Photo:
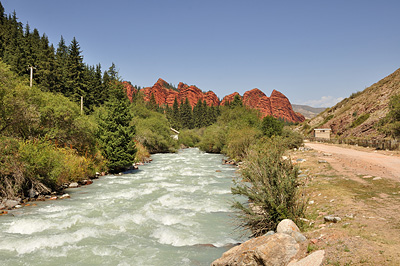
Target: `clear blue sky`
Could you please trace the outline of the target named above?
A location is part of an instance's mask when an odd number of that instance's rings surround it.
[[[160,78],[177,85],[180,81],[196,85],[204,91],[213,90],[220,98],[235,91],[241,94],[250,89],[259,88],[269,96],[273,89],[280,91],[293,103],[315,106],[331,106],[338,100],[371,85],[400,67],[400,0],[315,0],[311,1],[287,0],[280,1],[260,0],[203,0],[199,1],[181,0],[79,0],[60,1],[52,0],[1,0],[7,14],[16,11],[19,21],[46,34],[56,48],[62,34],[68,43],[75,36],[80,44],[84,61],[90,65],[101,64],[104,71],[114,62],[122,78],[140,86],[151,86]]]

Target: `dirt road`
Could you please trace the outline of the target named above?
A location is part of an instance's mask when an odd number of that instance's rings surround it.
[[[308,225],[305,234],[308,240],[302,247],[303,252],[299,256],[305,256],[315,250],[324,250],[326,255],[322,265],[353,265],[372,266],[379,265],[400,266],[400,152],[378,151],[368,148],[350,146],[315,143],[305,143],[306,147],[313,148],[292,151],[288,154],[301,170],[299,177],[305,185],[305,194],[309,199],[306,214]],[[324,216],[329,215],[340,217],[341,221],[337,223],[326,222]]]
[[[383,154],[377,151],[363,151],[326,144],[316,143],[306,143],[306,146],[318,151],[331,154],[334,160],[326,159],[331,163],[334,168],[340,172],[344,170],[351,171],[357,175],[369,175],[390,178],[397,181],[400,181],[400,157],[396,154],[388,154],[390,155]]]

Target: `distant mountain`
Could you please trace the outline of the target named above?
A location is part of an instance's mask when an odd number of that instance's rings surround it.
[[[164,80],[160,79],[151,87],[147,87],[141,90],[143,92],[145,101],[150,101],[152,94],[156,101],[160,106],[165,105],[172,106],[176,97],[178,103],[187,98],[192,107],[196,105],[199,99],[206,102],[208,106],[215,106],[224,105],[228,102],[232,102],[236,94],[240,96],[245,106],[248,106],[259,110],[263,117],[270,115],[279,118],[281,118],[289,122],[303,122],[305,119],[303,115],[294,111],[290,102],[285,95],[275,90],[272,92],[270,97],[267,97],[260,89],[255,89],[245,92],[243,96],[241,96],[236,92],[226,96],[225,96],[221,102],[214,92],[210,91],[206,92],[202,91],[194,85],[188,85],[184,83],[179,83],[178,87],[174,88]],[[128,97],[132,98],[132,94],[135,93],[135,89],[128,82],[124,82]]]
[[[327,109],[328,108],[317,108],[305,105],[301,105],[293,104],[292,105],[294,111],[302,114],[306,119],[310,119],[316,116],[320,113]]]
[[[400,68],[393,73],[362,91],[355,93],[338,103],[333,107],[327,109],[306,123],[303,127],[305,133],[311,134],[314,128],[330,128],[333,135],[345,137],[359,137],[382,138],[386,137],[385,134],[378,130],[377,125],[380,120],[386,116],[389,111],[389,102],[393,95],[400,94]]]

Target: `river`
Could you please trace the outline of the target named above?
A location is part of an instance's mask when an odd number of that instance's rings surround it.
[[[11,211],[10,215],[0,216],[0,265],[164,265],[209,265],[214,260],[218,258],[227,250],[226,245],[243,241],[235,229],[234,221],[230,207],[232,198],[230,189],[236,168],[221,164],[222,155],[202,153],[197,149],[184,149],[175,154],[156,154],[152,156],[153,162],[144,166],[133,173],[120,176],[109,175],[94,181],[92,185],[66,191],[72,198],[56,201],[34,202],[38,205]]]

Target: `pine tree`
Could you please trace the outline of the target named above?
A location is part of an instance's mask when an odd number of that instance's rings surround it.
[[[170,120],[171,126],[175,129],[180,129],[181,127],[180,114],[179,105],[177,99],[175,97],[172,110],[171,121]]]
[[[59,92],[65,94],[63,95],[67,95],[67,72],[68,48],[62,35],[55,54],[55,84],[52,90],[55,92]]]
[[[135,127],[131,125],[132,117],[129,107],[130,103],[126,95],[120,82],[109,83],[111,92],[109,100],[105,104],[106,112],[101,117],[99,124],[99,136],[102,148],[103,154],[107,160],[107,165],[111,173],[119,172],[131,166],[134,161],[136,151],[136,147],[134,141]]]
[[[180,116],[182,124],[182,128],[186,128],[191,129],[193,128],[193,121],[192,108],[189,102],[188,98],[186,98],[185,102],[182,103],[180,107]]]
[[[83,73],[84,69],[83,58],[81,55],[80,47],[75,37],[74,37],[68,49],[67,68],[68,74],[67,72],[66,89],[65,95],[71,99],[72,101],[77,103],[80,102],[81,96],[86,97],[86,93],[84,89],[83,80]]]

